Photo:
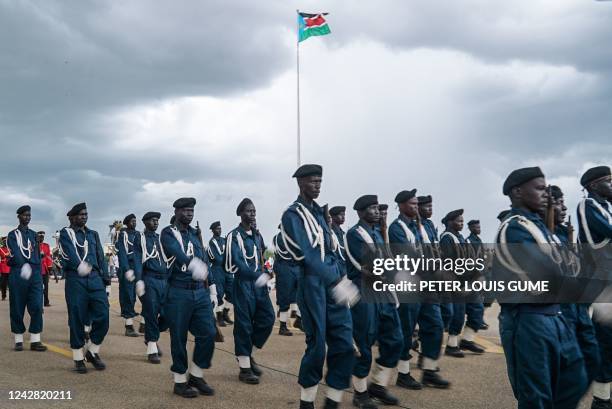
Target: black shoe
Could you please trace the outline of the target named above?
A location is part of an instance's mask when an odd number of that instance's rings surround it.
[[[292,310],[290,314],[290,318],[293,319],[297,318],[297,312],[294,310]]]
[[[137,331],[141,334],[144,334],[145,332],[145,323],[142,323],[142,321],[139,325],[139,330]]]
[[[339,402],[334,401],[331,399],[326,397],[324,405],[324,409],[338,409],[340,406]],[[314,406],[313,407],[314,409]]]
[[[300,404],[299,409],[314,409],[314,404],[313,402],[309,402],[301,400],[300,399]]]
[[[162,351],[159,346],[159,344],[157,347],[158,351],[157,353],[159,357],[162,357],[163,355]]]
[[[293,334],[288,328],[286,322],[280,322],[279,335],[284,336],[292,336]]]
[[[135,330],[133,326],[134,325],[125,325],[125,336],[130,337],[139,337],[139,335]]]
[[[229,308],[225,308],[224,310],[223,308],[223,319],[227,325],[233,325],[234,321],[229,317]]]
[[[21,342],[16,342],[14,348],[15,351],[23,351],[23,343]]]
[[[487,330],[489,329],[489,325],[487,323],[483,322],[480,327],[480,330]]]
[[[418,390],[422,389],[423,385],[415,379],[412,377],[410,373],[402,374],[403,373],[398,373],[397,382],[396,380],[396,385],[403,388],[414,390]]]
[[[90,340],[90,333],[87,331],[85,331],[84,334],[85,343],[88,343]]]
[[[352,402],[354,406],[360,409],[378,409],[378,407],[372,399],[367,391],[359,393],[355,391]]]
[[[104,363],[101,359],[98,353],[91,353],[89,350],[85,355],[85,360],[93,365],[96,370],[102,370],[106,369],[106,367]]]
[[[592,406],[591,404],[591,409],[612,409],[612,401],[609,399],[605,400],[595,397],[593,397]]]
[[[304,331],[302,324],[302,321],[300,316],[298,316],[295,320],[293,324],[293,327],[298,329],[302,331]]]
[[[160,364],[161,362],[160,358],[159,353],[151,353],[153,354],[148,354],[148,359],[147,357],[148,362],[152,363],[153,364]]]
[[[240,368],[239,379],[242,382],[248,384],[253,384],[251,385],[259,384],[259,379],[253,372],[251,368]]]
[[[368,388],[368,392],[371,397],[379,401],[385,405],[399,405],[399,399],[390,393],[386,387],[372,383]]]
[[[84,360],[76,360],[78,361],[73,361],[75,362],[75,366],[74,371],[80,374],[84,374],[87,373],[87,368],[85,365],[85,364]]]
[[[216,317],[217,325],[220,327],[226,327],[227,325],[224,320],[223,317],[223,313],[219,311],[220,312],[216,312]]]
[[[411,349],[418,352],[419,350],[420,344],[418,339],[414,339],[412,343]]]
[[[211,396],[215,393],[214,389],[207,384],[203,378],[196,377],[190,374],[189,376],[188,385],[195,389],[202,395]]]
[[[424,370],[422,378],[422,385],[442,389],[446,389],[450,387],[450,382],[442,378],[439,374],[434,371],[430,370]]]
[[[50,303],[46,303],[45,302],[44,307],[49,307],[52,305]]]
[[[34,351],[43,352],[47,350],[47,346],[46,346],[40,342],[32,342],[30,345],[30,350]]]
[[[198,396],[198,391],[190,386],[189,386],[187,382],[183,383],[175,383],[174,386],[173,393],[185,398],[194,398]]]
[[[454,357],[458,358],[462,358],[465,356],[464,354],[459,347],[452,347],[447,345],[445,349],[445,355]]]
[[[218,326],[215,325],[216,328],[215,343],[219,343],[224,342],[224,337],[220,330]]]
[[[250,357],[250,363],[252,372],[258,377],[261,377],[262,373],[263,373],[261,368],[260,368],[252,357]]]
[[[482,354],[486,351],[481,346],[477,344],[473,341],[469,341],[462,339],[460,342],[459,347],[460,349],[470,351],[477,354]]]

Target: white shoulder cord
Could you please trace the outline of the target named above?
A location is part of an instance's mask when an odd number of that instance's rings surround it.
[[[255,260],[255,266],[253,271],[257,271],[259,264],[258,256],[257,247],[255,243],[253,245],[253,252],[251,256],[248,256],[245,247],[244,242],[240,233],[236,231],[236,238],[240,249],[244,258],[248,266],[248,261],[254,258]],[[231,240],[226,246],[228,254],[226,254],[226,269],[231,272],[235,274],[239,269],[234,265],[232,261],[231,246]],[[231,232],[227,239],[231,239]],[[253,238],[255,242],[255,237],[253,237]]]
[[[447,231],[446,231],[440,236],[440,240],[447,235],[450,235],[454,244],[461,244],[459,239],[458,238],[458,237],[451,233]]]
[[[75,231],[69,227],[65,227],[64,229],[67,233],[73,245],[74,245],[76,254],[80,261],[86,260],[88,253],[88,241],[86,235],[82,245],[78,243]],[[68,256],[63,250],[60,243],[59,248],[60,254],[64,260],[69,260]],[[81,257],[78,250],[79,248],[83,249],[84,253],[83,257]]]
[[[141,244],[143,257],[142,258],[142,264],[144,265],[148,260],[156,258],[159,259],[160,255],[157,249],[157,242],[154,242],[153,247],[151,253],[148,252],[146,238],[144,233],[139,236],[141,237],[140,238]]]
[[[421,234],[423,242],[423,243],[427,244],[431,244],[431,241],[427,232],[425,229],[423,224],[421,223],[419,223],[419,230]]]
[[[580,269],[581,264],[579,259],[573,251],[567,249],[560,253],[564,263],[572,268],[572,277],[576,277]],[[555,243],[561,247],[565,247],[561,241],[557,235],[553,233],[552,239]]]
[[[580,203],[578,209],[580,217],[580,222],[585,234],[588,244],[594,249],[599,249],[604,247],[610,242],[610,238],[606,238],[601,242],[596,244],[593,238],[586,218],[586,201],[590,200],[595,207],[607,220],[609,224],[612,224],[612,215],[601,206],[597,201],[590,198],[584,198]]]
[[[317,220],[307,207],[300,203],[298,203],[298,207],[296,209],[297,212],[303,220],[305,229],[310,243],[313,248],[320,246],[321,260],[322,262],[325,256],[324,235],[322,226],[318,222]]]
[[[358,271],[362,272],[361,266],[353,256],[350,251],[348,243],[347,231],[345,235],[345,248],[347,255],[349,259],[353,265]],[[362,226],[357,226],[356,231],[362,238],[366,244],[374,244],[374,240],[372,238],[365,230]]]
[[[396,221],[400,226],[404,232],[407,238],[409,244],[414,244],[416,243],[416,237],[408,227],[404,221],[398,218]]]
[[[19,249],[23,257],[29,260],[31,258],[32,252],[32,245],[30,240],[28,237],[28,241],[27,246],[23,246],[23,239],[21,231],[19,229],[15,229],[14,232]],[[26,254],[27,251],[27,256]]]
[[[299,261],[303,260],[305,256],[304,255],[300,256],[299,256],[292,251],[291,246],[295,247],[296,249],[301,250],[298,244],[290,238],[290,237],[286,232],[281,222],[281,232],[283,239],[284,242],[289,245],[286,246],[287,251],[290,253],[294,260]]]
[[[190,257],[194,255],[193,243],[189,242],[187,246],[187,251],[185,251],[183,242],[181,234],[175,226],[171,226],[170,229],[176,239],[180,245],[181,250],[185,252],[186,256]],[[168,258],[165,253],[163,246],[160,241],[160,246],[161,254],[163,258],[166,263],[168,269],[173,265],[176,259],[176,255]],[[186,272],[186,267],[184,264],[181,270]]]
[[[332,251],[337,252],[342,260],[347,261],[342,253],[344,250],[345,252],[345,247],[342,246],[337,235],[333,229],[331,229],[332,247]]]
[[[273,242],[275,249],[276,254],[281,258],[285,260],[292,260],[292,257],[289,255],[288,257],[289,252],[288,250],[284,251],[281,249],[279,244],[278,243],[278,239],[279,235],[276,235],[273,240]],[[280,236],[281,236],[282,239],[282,233]]]
[[[130,242],[128,238],[128,235],[127,230],[122,233],[124,233],[123,242],[125,250],[127,255],[129,255],[133,254],[133,242]],[[130,253],[129,248],[130,244],[132,246],[132,250]]]
[[[214,237],[209,240],[213,243],[217,250],[220,255],[222,256],[225,249],[225,244],[223,250],[220,247]],[[208,246],[207,250],[209,257],[211,260],[215,260],[214,254],[210,248],[210,246]]]
[[[225,268],[229,273],[234,274],[238,271],[238,268],[234,265],[233,265],[231,257],[232,249],[231,251],[232,245],[232,236],[233,232],[230,232],[226,238],[226,243],[225,264]]]

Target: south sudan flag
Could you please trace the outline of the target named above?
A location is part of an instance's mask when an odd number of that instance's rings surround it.
[[[298,12],[299,38],[299,42],[303,41],[307,39],[312,36],[320,36],[330,34],[330,29],[327,22],[323,16],[327,15],[329,13],[314,14]]]

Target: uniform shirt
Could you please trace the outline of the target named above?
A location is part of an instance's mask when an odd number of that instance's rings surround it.
[[[165,255],[168,259],[175,258],[169,268],[169,282],[194,283],[191,273],[187,268],[189,264],[194,257],[200,258],[203,262],[208,263],[208,257],[198,237],[196,229],[190,226],[183,230],[178,230],[183,243],[183,247],[173,233],[174,226],[167,226],[162,231],[160,237],[160,241]],[[210,285],[214,284],[214,277],[209,273],[207,280]],[[187,255],[186,253],[190,247],[190,243],[193,250],[193,255]]]
[[[213,236],[209,241],[208,250],[208,254],[210,261],[212,267],[218,270],[224,270],[225,255],[226,239],[223,237],[217,237]]]
[[[66,273],[77,273],[77,268],[81,262],[81,258],[85,256],[85,250],[81,247],[87,239],[88,244],[88,251],[84,261],[88,262],[92,267],[92,271],[102,275],[106,275],[108,270],[107,264],[105,260],[102,246],[97,232],[86,227],[82,229],[74,229],[76,240],[79,246],[75,248],[68,234],[67,228],[63,228],[60,232],[60,243],[61,249],[64,254],[62,258],[62,267]]]
[[[375,227],[371,227],[363,221],[360,221],[348,231],[346,237],[347,251],[355,262],[360,266],[368,265],[366,259],[368,246],[374,245],[379,247],[384,245],[384,241],[379,229]],[[350,261],[347,265],[347,275],[357,286],[361,287],[362,272]],[[368,243],[359,232],[361,228],[371,239],[373,243]]]
[[[483,246],[481,238],[477,235],[473,233],[470,233],[466,240],[472,247],[474,251],[474,255],[475,257],[479,257],[480,256],[482,252]]]
[[[612,225],[606,217],[597,208],[593,201],[598,203],[609,216],[612,216],[612,206],[608,201],[593,193],[589,193],[588,197],[585,201],[585,211],[586,221],[592,238],[595,243],[599,243],[607,239],[612,239]],[[580,211],[578,213],[579,239],[581,243],[587,243],[586,233],[583,227]]]
[[[440,247],[443,258],[450,258],[455,259],[462,258],[466,257],[466,249],[465,247],[466,241],[460,232],[455,233],[447,229],[441,236],[440,243]],[[458,243],[455,241],[451,235],[455,237]]]
[[[346,265],[347,261],[347,257],[345,247],[346,247],[345,242],[345,233],[339,225],[332,224],[332,230],[335,234],[338,240],[339,247],[336,252],[338,256],[337,261],[338,259],[338,264],[341,270],[342,275],[347,275],[347,267]]]
[[[149,258],[143,263],[145,255],[143,250],[142,239],[138,240],[134,243],[135,271],[136,280],[142,280],[143,275],[147,276],[147,273],[167,275],[167,269],[165,261],[162,259],[160,237],[156,232],[145,230],[141,235],[145,238],[146,251]]]
[[[39,251],[41,258],[41,271],[44,276],[50,273],[53,265],[53,261],[49,244],[42,242],[44,243],[39,243]]]
[[[436,228],[432,220],[430,219],[422,219],[421,222],[427,233],[431,243],[436,243],[439,241],[438,237],[438,233]]]
[[[390,243],[401,244],[411,243],[414,244],[421,244],[423,240],[417,224],[416,220],[409,218],[402,214],[400,214],[391,224],[388,231]],[[414,236],[414,241],[408,238],[404,229],[400,224],[400,221],[404,223],[409,230]]]
[[[227,244],[228,252],[231,246],[231,257],[232,265],[236,267],[235,276],[244,281],[249,281],[256,280],[263,272],[263,262],[262,258],[263,250],[261,246],[263,241],[259,239],[258,234],[252,229],[249,233],[240,225],[228,234],[228,240],[231,235],[232,242]],[[243,242],[245,254],[239,245],[238,235]]]
[[[342,275],[341,270],[338,264],[338,257],[332,247],[332,240],[331,231],[326,220],[323,208],[313,201],[311,206],[308,204],[299,196],[294,203],[283,213],[281,221],[285,232],[298,247],[291,250],[299,257],[303,257],[299,262],[302,266],[304,274],[318,275],[325,287],[329,287],[340,281]],[[310,240],[302,218],[299,213],[300,205],[305,206],[308,211],[312,214],[317,225],[321,228],[323,236],[323,259],[321,256],[321,244],[313,247]]]
[[[10,254],[8,261],[8,264],[11,268],[20,269],[24,264],[28,263],[35,266],[40,266],[40,256],[36,240],[36,232],[26,227],[25,229],[20,228],[10,231],[7,237],[7,243]],[[18,229],[21,233],[21,243],[18,244],[16,232]],[[29,247],[29,249],[23,250],[20,249],[20,244],[25,247]]]
[[[8,247],[0,247],[0,274],[9,274],[10,270],[10,268],[8,265],[8,258],[10,253],[9,252]]]
[[[135,230],[122,229],[114,246],[117,250],[120,270],[124,272],[131,269],[135,269],[135,261],[134,246],[137,241],[140,241],[140,233]],[[126,240],[126,235],[127,237],[127,243]]]

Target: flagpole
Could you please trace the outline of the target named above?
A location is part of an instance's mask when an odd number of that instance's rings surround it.
[[[297,30],[298,28],[297,37],[296,55],[297,69],[297,166],[299,167],[301,164],[301,134],[300,111],[300,80],[299,57],[299,45],[300,41],[299,34],[300,27],[299,20],[299,9],[296,10],[297,14]]]

